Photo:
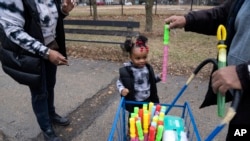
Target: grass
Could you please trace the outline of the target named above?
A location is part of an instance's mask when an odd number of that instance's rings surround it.
[[[132,19],[140,22],[140,33],[148,37],[149,41],[149,46],[150,50],[149,57],[149,61],[154,67],[157,73],[161,71],[163,51],[163,33],[164,19],[171,15],[182,15],[189,12],[190,6],[172,6],[166,5],[162,6],[158,5],[156,15],[154,6],[153,13],[153,31],[149,33],[144,31],[145,27],[145,10],[144,6],[140,5],[141,6],[124,6],[123,15],[121,15],[121,6],[98,6],[98,20],[125,20]],[[215,36],[208,36],[190,32],[186,32],[182,29],[175,29],[170,32],[169,54],[168,63],[168,73],[174,75],[189,75],[200,62],[207,58],[215,58],[217,53],[216,44],[217,46],[217,41]],[[113,61],[122,62],[129,60],[124,54],[118,45],[103,44],[85,43],[67,42],[68,51],[70,56],[76,57],[80,57],[92,59]],[[72,19],[92,19],[92,16],[90,16],[90,10],[88,6],[82,7],[78,5],[71,13],[67,18]],[[73,38],[79,38],[100,40],[104,38],[112,40],[118,40],[125,41],[125,38],[97,36],[92,36],[81,35],[83,36]],[[211,68],[212,67],[208,66],[201,70],[201,75],[197,75],[202,78],[207,77],[210,73]],[[211,7],[204,7],[194,6],[192,10],[196,10]],[[72,37],[72,35],[65,35]]]

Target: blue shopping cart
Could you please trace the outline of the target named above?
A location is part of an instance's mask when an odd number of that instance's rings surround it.
[[[125,104],[135,104],[139,105],[146,104],[143,102],[138,102],[130,101],[126,101],[124,97],[122,97],[119,104],[114,120],[108,139],[108,141],[127,141],[127,135],[129,134],[127,128],[128,122],[127,113],[125,108]],[[182,105],[173,105],[171,111],[173,111],[175,116],[176,115],[179,116],[183,119],[184,119],[186,133],[189,140],[190,141],[201,141],[201,138],[196,125],[195,120],[188,102],[186,102]],[[170,107],[170,104],[159,104],[162,106]]]
[[[174,112],[174,115],[180,117],[184,120],[185,130],[188,141],[201,141],[201,137],[197,128],[195,120],[188,102],[186,102],[182,105],[177,105],[176,103],[177,101],[187,88],[189,84],[200,70],[207,64],[210,63],[217,65],[217,63],[215,59],[206,59],[198,65],[179,92],[170,104],[159,104],[167,107],[167,110],[165,111],[165,115],[171,114],[171,112]],[[134,104],[139,105],[146,104],[142,102],[126,101],[124,97],[122,97],[119,104],[110,133],[108,139],[108,141],[127,141],[127,135],[129,135],[127,128],[128,122],[127,113],[125,108],[125,104]],[[230,120],[234,117],[230,115],[235,115],[241,96],[241,92],[237,91],[238,94],[235,95],[231,105],[229,108],[228,112],[224,118],[221,123],[220,122],[216,128],[209,134],[205,140],[206,141],[211,141],[230,121]]]

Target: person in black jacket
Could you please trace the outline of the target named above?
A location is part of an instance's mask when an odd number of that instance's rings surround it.
[[[249,33],[250,15],[249,11],[250,5],[250,1],[246,0],[225,0],[222,4],[216,7],[209,9],[197,11],[193,11],[183,16],[177,16],[173,15],[165,19],[165,22],[169,24],[170,29],[177,28],[183,28],[184,26],[185,31],[190,31],[208,35],[216,35],[217,29],[220,24],[225,25],[227,30],[227,37],[225,43],[227,46],[228,53],[227,54],[227,66],[216,71],[212,73],[211,78],[211,89],[214,94],[220,92],[228,97],[235,94],[233,90],[240,90],[242,94],[241,100],[237,110],[236,108],[236,114],[230,122],[226,141],[235,140],[234,135],[236,129],[245,128],[249,129],[250,132],[250,112],[248,108],[250,107],[250,54],[250,50],[249,46],[250,42],[250,31]]]
[[[58,65],[68,65],[65,44],[65,37],[63,23],[63,18],[68,15],[75,5],[75,0],[42,0],[44,1],[36,0],[0,0],[0,26],[4,33],[6,38],[2,42],[2,46],[6,46],[3,48],[12,48],[17,47],[17,50],[23,49],[34,55],[41,57],[43,61],[44,66],[42,66],[42,82],[35,87],[29,86],[32,98],[32,107],[40,127],[43,132],[45,140],[50,141],[62,141],[55,133],[52,127],[52,122],[64,126],[69,125],[70,123],[69,119],[60,116],[55,112],[54,99],[54,89],[56,82],[56,73]]]
[[[117,81],[117,88],[121,95],[122,96],[124,96],[126,100],[134,101],[159,103],[159,98],[157,92],[157,88],[156,83],[160,81],[161,81],[160,75],[155,75],[154,71],[152,67],[148,62],[147,64],[147,60],[149,49],[147,45],[147,43],[148,39],[144,36],[139,36],[134,44],[131,40],[126,40],[125,43],[125,48],[126,50],[129,54],[131,61],[124,63],[124,66],[119,69],[119,78]],[[134,112],[134,107],[135,105],[129,104],[130,105],[126,105],[126,109],[131,113]],[[136,106],[140,107],[142,105],[137,105]]]

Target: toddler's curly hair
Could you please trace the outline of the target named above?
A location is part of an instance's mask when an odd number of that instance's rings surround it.
[[[142,35],[141,35],[139,36],[138,36],[135,43],[130,39],[126,40],[124,44],[125,51],[126,51],[131,54],[132,53],[132,49],[135,47],[141,47],[148,48],[146,45],[147,41],[148,43],[148,38]]]

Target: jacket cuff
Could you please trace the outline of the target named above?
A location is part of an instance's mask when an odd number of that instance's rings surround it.
[[[160,74],[157,74],[155,78],[156,79],[156,83],[161,81],[162,80],[160,76]]]
[[[120,94],[121,94],[121,93],[124,88],[125,87],[120,87],[118,90]]]
[[[192,18],[193,18],[191,14],[189,13],[185,15],[184,16],[186,20],[186,24],[184,28],[185,31],[190,31],[192,27],[192,20],[193,22]]]
[[[236,67],[236,71],[240,81],[242,88],[243,92],[245,93],[249,93],[250,91],[250,86],[249,88],[250,83],[250,79],[248,67],[248,64],[244,63],[244,64],[237,65]]]

